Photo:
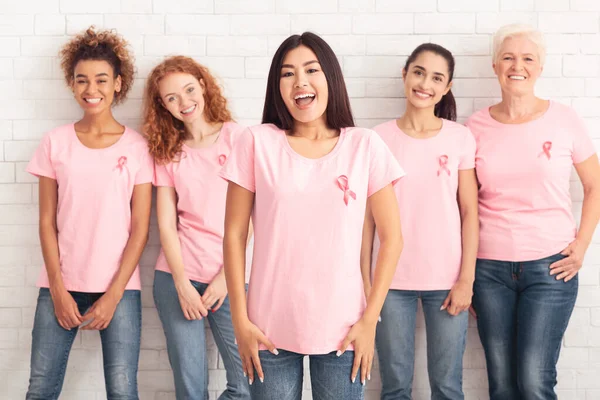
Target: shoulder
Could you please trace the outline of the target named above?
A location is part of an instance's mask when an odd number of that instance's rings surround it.
[[[73,139],[74,135],[74,123],[62,125],[51,130],[45,133],[42,140],[52,142],[65,142]]]
[[[581,118],[578,114],[574,108],[568,105],[551,100],[549,106],[548,113],[554,118],[562,120],[566,119],[569,120],[581,120]]]
[[[225,141],[231,145],[236,142],[236,141],[242,134],[247,127],[241,125],[234,121],[228,121],[223,123],[221,130],[221,134],[224,137]]]
[[[128,136],[125,138],[127,146],[137,152],[144,153],[149,153],[148,143],[146,138],[140,133],[135,130],[130,128],[126,126],[125,134]]]
[[[273,124],[260,124],[249,127],[242,132],[251,135],[254,140],[258,142],[262,142],[266,143],[280,140],[283,134],[285,136],[285,131],[279,128]]]
[[[350,128],[344,128],[346,137],[345,140],[349,145],[355,149],[364,148],[369,151],[374,148],[377,148],[383,146],[387,146],[383,140],[377,132],[371,129],[364,128],[360,127],[352,127]]]
[[[396,119],[392,119],[394,120],[387,121],[378,125],[371,129],[374,131],[381,137],[384,139],[390,136],[394,136],[395,131],[398,129],[396,121]]]
[[[471,130],[466,126],[460,123],[453,121],[444,119],[443,122],[445,131],[455,138],[464,138],[472,135]]]

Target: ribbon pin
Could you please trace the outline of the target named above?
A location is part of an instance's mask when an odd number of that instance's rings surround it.
[[[552,148],[552,142],[548,141],[546,141],[543,145],[543,151],[537,156],[539,157],[543,155],[547,155],[546,156],[549,161],[551,157],[550,151]]]
[[[223,166],[225,163],[227,159],[227,158],[224,154],[220,154],[222,155],[219,155],[218,159],[219,165]]]
[[[446,171],[449,177],[451,175],[450,171],[447,167],[448,161],[448,156],[446,155],[442,155],[438,157],[439,168],[437,172],[437,176],[441,176],[439,175],[443,172],[441,171]]]
[[[346,205],[348,205],[349,199],[350,197],[356,200],[356,194],[352,191],[350,190],[349,185],[348,177],[344,175],[342,175],[337,178],[337,182],[339,187],[344,193],[344,201]]]
[[[118,170],[122,173],[124,167],[126,166],[127,162],[127,157],[123,156],[121,156],[120,158],[119,156],[117,167],[116,165],[116,169],[120,169]]]

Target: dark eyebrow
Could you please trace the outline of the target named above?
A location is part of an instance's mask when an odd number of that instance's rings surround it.
[[[424,71],[426,71],[427,70],[423,67],[418,65],[415,65],[414,68],[417,69]],[[441,76],[445,78],[445,74],[444,74],[440,72],[433,72],[433,74],[437,76]]]
[[[78,74],[77,73],[76,78],[87,78],[87,75],[83,74]],[[100,74],[96,74],[96,77],[105,76],[107,77],[110,76],[106,73],[98,73]]]
[[[187,84],[183,86],[183,90],[184,89],[190,85],[194,84],[192,83],[194,82],[191,82],[187,83]],[[165,98],[169,96],[175,94],[173,93],[169,93],[163,96],[163,98]]]
[[[320,63],[316,60],[312,60],[304,63],[303,66],[306,66],[315,63]],[[294,66],[290,64],[283,64],[281,68],[294,68]]]

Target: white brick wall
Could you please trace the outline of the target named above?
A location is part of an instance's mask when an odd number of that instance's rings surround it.
[[[0,398],[22,399],[27,386],[31,330],[37,293],[34,284],[42,260],[37,235],[37,181],[23,171],[32,152],[45,130],[78,118],[80,112],[62,83],[62,75],[57,60],[57,51],[68,36],[92,24],[107,28],[116,28],[128,38],[135,50],[139,76],[129,101],[115,110],[118,116],[138,127],[144,77],[165,54],[185,53],[196,57],[220,77],[238,120],[248,124],[260,121],[267,72],[272,54],[286,36],[309,28],[323,35],[337,52],[344,70],[357,122],[367,127],[399,115],[404,107],[400,69],[413,47],[427,40],[448,46],[457,56],[455,91],[461,121],[478,109],[496,101],[500,93],[490,65],[491,35],[500,24],[521,21],[536,25],[546,33],[549,57],[537,93],[571,105],[587,120],[596,144],[600,145],[600,3],[596,0],[329,0],[309,1],[287,0],[0,0],[0,225]],[[579,299],[564,342],[559,368],[559,391],[561,400],[600,399],[600,234],[596,234],[582,270]],[[153,266],[159,243],[155,225],[143,259],[143,333],[139,380],[142,400],[174,400],[173,386],[162,329],[153,305],[151,290]],[[99,340],[95,332],[82,332],[75,341],[61,399],[105,399]],[[487,398],[484,356],[473,321],[471,321],[464,363],[464,387],[468,399]],[[414,396],[417,400],[429,397],[422,315],[419,319]],[[212,338],[209,345],[211,399],[215,399],[225,383],[224,371]],[[581,215],[581,186],[573,174],[574,213]],[[380,380],[376,372],[368,386],[368,399],[376,399]]]

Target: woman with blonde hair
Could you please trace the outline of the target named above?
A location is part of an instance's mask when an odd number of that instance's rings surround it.
[[[534,93],[534,86],[543,69],[545,56],[543,37],[539,31],[525,25],[508,25],[499,29],[494,38],[493,66],[502,90],[502,101],[477,112],[466,121],[476,140],[476,171],[479,183],[479,206],[480,236],[473,302],[478,318],[478,328],[486,356],[491,399],[555,399],[556,367],[563,337],[577,297],[578,273],[600,216],[600,168],[596,151],[583,122],[572,108],[560,103],[539,98]],[[584,190],[583,209],[579,229],[572,215],[569,182],[573,165],[582,183]]]
[[[227,389],[218,399],[250,399],[247,380],[243,378],[241,363],[235,343],[223,266],[223,234],[227,183],[217,175],[228,156],[241,129],[232,119],[227,103],[215,79],[206,68],[189,57],[175,56],[166,59],[155,67],[148,78],[145,91],[144,132],[148,136],[150,151],[155,160],[155,175],[154,184],[157,188],[157,210],[162,250],[156,265],[154,285],[154,299],[165,333],[169,358],[173,370],[177,399],[205,399],[208,395],[208,361],[204,322],[207,318],[227,372]]]

